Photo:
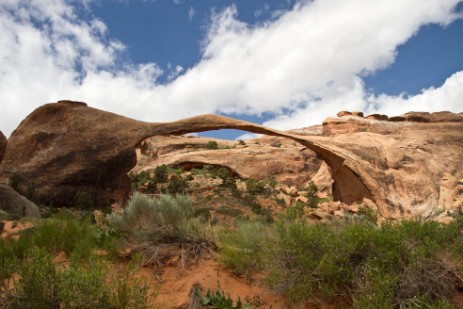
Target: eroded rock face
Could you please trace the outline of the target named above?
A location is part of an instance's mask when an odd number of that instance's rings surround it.
[[[215,115],[204,115],[167,123],[145,123],[88,107],[84,104],[65,101],[40,107],[25,119],[11,137],[0,170],[1,181],[6,182],[13,173],[20,173],[29,183],[19,184],[24,190],[35,182],[37,197],[43,202],[53,202],[55,206],[74,205],[74,195],[80,191],[91,192],[97,204],[107,205],[113,200],[122,200],[130,192],[127,172],[136,165],[135,147],[148,137],[171,134],[177,135],[208,130],[229,128],[291,139],[315,152],[328,166],[335,184],[333,194],[344,203],[364,202],[377,205],[381,216],[398,216],[409,213],[416,214],[431,207],[447,209],[458,207],[462,202],[460,183],[463,178],[463,171],[460,166],[463,159],[463,122],[437,122],[421,123],[380,121],[349,116],[341,118],[356,128],[362,128],[363,132],[350,129],[345,132],[328,136],[312,136],[278,131],[249,123]],[[439,113],[440,120],[445,117]]]
[[[40,213],[39,208],[32,202],[23,196],[18,193],[13,189],[9,186],[0,184],[0,209],[4,211],[9,214],[16,215],[20,217],[31,217],[40,218]]]
[[[343,111],[338,114],[338,118],[330,117],[324,120],[323,125],[322,134],[325,136],[331,136],[339,134],[343,134],[361,132],[372,132],[382,134],[384,135],[396,133],[403,126],[413,126],[417,123],[434,123],[463,122],[463,115],[449,112],[436,112],[432,113],[424,112],[410,112],[402,115],[389,117],[385,115],[375,114],[369,115],[365,118],[361,117],[360,115],[354,116],[354,113]],[[406,124],[400,123],[402,122],[406,122]]]
[[[187,169],[194,168],[200,168],[205,165],[209,165],[226,168],[242,178],[267,179],[271,174],[278,183],[294,186],[301,187],[316,174],[322,163],[315,153],[300,144],[288,139],[271,137],[265,137],[247,141],[241,145],[236,141],[232,141],[198,137],[176,136],[155,136],[144,141],[137,152],[138,158],[134,173],[153,170],[157,166],[163,164],[171,166],[183,167]],[[212,140],[216,141],[220,149],[207,149],[206,144]]]
[[[0,130],[0,164],[1,162],[4,154],[6,150],[7,143],[7,139],[6,138]]]
[[[382,121],[350,117],[325,119],[323,132],[325,136],[331,136],[331,140],[338,142],[343,149],[341,156],[350,158],[349,162],[355,163],[357,167],[352,169],[359,175],[366,187],[370,188],[376,202],[384,216],[420,215],[431,209],[452,209],[463,206],[463,184],[460,180],[463,175],[462,170],[456,162],[463,162],[463,125],[461,115],[447,112],[437,113],[431,113],[412,112],[396,117],[391,117],[393,121]]]

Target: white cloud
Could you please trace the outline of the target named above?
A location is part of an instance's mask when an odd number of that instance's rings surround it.
[[[0,130],[8,135],[28,113],[41,104],[59,99],[72,99],[86,101],[91,105],[145,121],[165,121],[209,112],[238,113],[255,113],[272,112],[276,117],[266,124],[279,128],[293,128],[321,122],[326,116],[331,116],[341,109],[388,112],[394,114],[410,110],[459,110],[463,101],[462,72],[453,74],[440,88],[424,90],[422,94],[410,98],[369,95],[363,87],[362,76],[386,67],[394,61],[397,48],[415,34],[424,25],[431,23],[446,25],[459,17],[453,11],[459,0],[331,0],[301,1],[292,10],[283,12],[278,18],[259,25],[250,26],[237,19],[237,9],[233,6],[213,15],[209,30],[203,44],[203,57],[195,66],[184,71],[181,67],[169,72],[174,79],[166,84],[156,82],[163,71],[154,63],[136,65],[120,63],[120,55],[126,50],[122,42],[108,38],[106,25],[99,19],[82,19],[76,15],[75,10],[65,0],[3,0],[0,5]]]
[[[188,18],[190,22],[192,21],[195,15],[195,10],[193,6],[192,5],[189,9],[188,14]]]
[[[174,79],[184,71],[184,68],[182,66],[178,65],[177,65],[174,70],[173,68],[169,74],[167,79],[170,81],[174,80]]]
[[[262,137],[262,134],[248,133],[244,133],[236,138],[235,140],[243,140],[243,141],[247,140],[256,139]]]

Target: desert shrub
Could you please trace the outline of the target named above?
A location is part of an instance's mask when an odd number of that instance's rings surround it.
[[[168,167],[164,164],[157,166],[156,167],[154,170],[154,181],[157,183],[164,183],[168,181]]]
[[[251,194],[255,195],[257,194],[261,194],[265,192],[265,183],[262,181],[257,180],[252,178],[248,178],[245,182],[246,187],[246,191]]]
[[[369,207],[365,205],[361,205],[359,208],[358,212],[357,214],[364,217],[367,221],[372,223],[375,224],[377,223],[378,216],[376,212],[374,210]]]
[[[222,181],[222,182],[221,186],[224,187],[232,189],[237,190],[236,179],[231,174],[227,168],[221,167],[216,172],[217,177],[219,177]]]
[[[461,276],[461,258],[456,262],[457,256],[446,258],[462,240],[461,228],[457,223],[445,225],[435,222],[404,221],[396,224],[387,223],[378,228],[369,222],[354,224],[312,224],[305,222],[295,222],[284,220],[275,225],[276,241],[268,246],[267,277],[270,286],[286,295],[291,302],[298,302],[314,297],[330,298],[334,295],[349,293],[353,298],[355,306],[362,308],[390,308],[411,306],[425,300],[430,304],[446,304]]]
[[[35,246],[46,249],[49,253],[57,253],[61,251],[65,252],[67,256],[78,259],[86,259],[90,257],[92,248],[97,247],[97,227],[91,224],[90,218],[79,220],[75,219],[68,214],[61,213],[52,218],[43,220],[38,223],[33,234],[25,235],[19,239],[24,241],[29,242]]]
[[[167,190],[170,194],[183,193],[187,190],[188,186],[188,181],[180,175],[173,174],[170,178],[168,183]]]
[[[294,205],[287,208],[286,208],[284,213],[281,218],[292,221],[305,217],[305,213],[304,208],[306,205],[300,201],[296,201]]]
[[[153,199],[145,195],[136,192],[129,201],[127,206],[122,213],[114,213],[109,216],[109,222],[112,227],[125,238],[126,242],[132,247],[134,251],[144,250],[151,256],[150,259],[155,259],[160,247],[167,247],[167,245],[176,245],[191,244],[195,250],[201,247],[213,244],[213,235],[210,227],[202,217],[195,217],[191,201],[187,196],[181,195],[172,196],[168,195],[161,195],[158,199]]]
[[[205,144],[205,148],[208,149],[212,150],[217,149],[218,149],[218,143],[215,141],[209,141]]]
[[[64,308],[109,308],[110,300],[110,293],[108,284],[104,284],[108,270],[107,265],[98,259],[91,259],[88,264],[73,264],[67,269],[61,271],[59,276],[57,293],[61,304]]]
[[[52,261],[52,256],[43,249],[35,249],[29,253],[27,261],[19,264],[18,270],[19,279],[14,281],[12,294],[9,300],[8,307],[15,308],[59,308],[59,301],[57,295],[57,280],[58,276]]]
[[[240,139],[239,141],[238,139],[238,145],[246,145],[245,141],[244,141]]]
[[[237,224],[236,230],[223,230],[219,235],[221,257],[221,261],[226,265],[231,268],[233,272],[243,275],[247,275],[252,270],[261,270],[263,267],[263,257],[265,245],[273,239],[272,228],[267,224],[255,221],[242,221]]]
[[[36,248],[28,253],[26,260],[19,264],[18,271],[18,279],[14,281],[12,291],[7,291],[2,299],[4,305],[10,308],[147,308],[149,299],[148,287],[145,281],[134,277],[134,268],[129,265],[125,271],[115,271],[104,261],[100,258],[94,257],[84,263],[72,263],[66,268],[59,268],[53,264],[53,256],[43,249]]]

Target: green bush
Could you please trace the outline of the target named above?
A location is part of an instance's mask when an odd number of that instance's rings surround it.
[[[156,167],[154,170],[154,181],[157,183],[164,183],[168,181],[168,167],[164,164],[157,166]]]
[[[25,261],[19,264],[18,271],[19,278],[13,282],[14,290],[6,292],[0,300],[0,304],[10,308],[143,308],[147,308],[149,300],[148,286],[145,280],[134,278],[135,268],[129,265],[124,272],[111,270],[112,268],[100,258],[94,257],[84,263],[72,263],[66,268],[59,268],[54,265],[51,255],[43,249],[36,249],[29,252]]]
[[[218,149],[218,143],[215,141],[209,141],[205,144],[205,148],[208,149],[213,150]]]
[[[19,264],[18,271],[19,279],[14,282],[13,296],[9,305],[12,308],[59,308],[59,300],[57,294],[58,275],[52,261],[53,257],[43,249],[34,249],[27,257],[27,262],[23,262]]]
[[[251,178],[248,178],[245,182],[246,187],[246,191],[252,195],[261,194],[265,192],[265,183],[262,181]]]
[[[179,175],[173,174],[175,175],[171,175],[167,188],[167,190],[170,194],[183,193],[188,189],[188,181],[180,175]]]
[[[129,201],[127,206],[122,213],[115,213],[109,216],[109,222],[112,227],[126,239],[127,243],[133,247],[135,251],[140,250],[145,250],[153,253],[152,259],[155,259],[159,248],[170,244],[175,245],[190,244],[195,246],[195,248],[204,246],[213,245],[213,236],[211,228],[207,222],[201,217],[195,217],[191,201],[187,196],[181,195],[172,196],[168,195],[162,195],[158,198],[154,199],[139,193],[135,193]]]
[[[293,222],[286,220],[275,225],[276,241],[268,246],[267,279],[271,286],[286,295],[291,302],[298,302],[315,297],[329,298],[337,294],[349,292],[353,298],[354,304],[360,308],[381,308],[402,307],[412,303],[417,299],[426,299],[431,303],[445,304],[454,291],[456,284],[461,276],[461,256],[457,264],[454,259],[445,258],[462,242],[461,227],[458,223],[445,225],[435,222],[404,221],[395,225],[387,223],[377,227],[369,223],[347,224],[312,224],[304,222]]]
[[[221,257],[221,261],[226,265],[231,268],[233,272],[243,275],[248,275],[250,271],[263,269],[263,254],[265,246],[273,239],[272,229],[269,225],[255,221],[244,221],[238,223],[236,230],[223,230],[219,235]]]

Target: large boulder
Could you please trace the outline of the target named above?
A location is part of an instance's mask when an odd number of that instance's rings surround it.
[[[0,130],[0,164],[1,162],[4,154],[6,150],[7,144],[7,140],[6,138]]]
[[[0,209],[11,215],[16,215],[20,217],[31,217],[40,218],[40,213],[39,208],[32,202],[23,196],[18,193],[12,188],[6,185],[0,184]]]

